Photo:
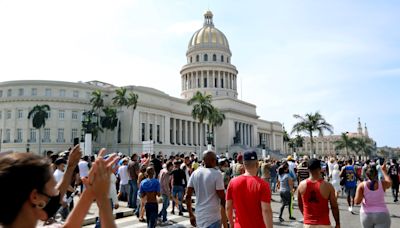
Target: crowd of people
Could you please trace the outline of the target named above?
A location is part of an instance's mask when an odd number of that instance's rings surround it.
[[[170,213],[182,216],[185,211],[189,214],[190,222],[193,226],[202,228],[237,227],[273,227],[273,220],[271,204],[273,192],[279,194],[281,201],[278,222],[285,222],[284,212],[287,207],[289,221],[296,221],[293,212],[293,205],[296,200],[303,217],[304,227],[331,227],[330,211],[335,219],[335,227],[340,227],[339,212],[337,198],[346,193],[349,213],[353,213],[354,204],[361,204],[360,215],[360,223],[362,227],[390,227],[391,223],[390,215],[384,199],[385,191],[391,187],[394,202],[398,202],[399,180],[399,166],[394,158],[388,163],[383,159],[359,161],[334,157],[319,159],[305,157],[297,158],[289,156],[285,159],[260,159],[255,151],[246,151],[237,155],[234,159],[218,156],[210,150],[204,152],[200,162],[195,154],[180,154],[168,157],[162,154],[147,153],[135,154],[129,157],[119,153],[107,154],[105,149],[100,150],[97,157],[82,156],[79,144],[66,153],[56,154],[49,152],[45,158],[29,153],[1,153],[0,158],[0,183],[6,187],[0,188],[0,224],[6,227],[32,227],[41,226],[64,227],[80,227],[93,201],[97,204],[100,213],[95,227],[115,227],[112,209],[118,209],[120,200],[126,201],[141,222],[146,222],[148,227],[171,224],[167,210],[172,203]],[[79,198],[75,206],[73,199],[77,194]],[[57,216],[61,218],[62,223],[55,223]]]

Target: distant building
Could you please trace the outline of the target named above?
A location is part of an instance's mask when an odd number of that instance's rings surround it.
[[[165,154],[199,152],[206,149],[208,128],[205,123],[201,124],[193,119],[191,115],[192,107],[187,105],[187,100],[191,98],[197,90],[213,96],[213,104],[225,114],[226,118],[222,126],[214,129],[214,145],[218,153],[233,155],[248,148],[253,148],[260,152],[262,147],[272,151],[281,151],[283,147],[283,130],[281,122],[261,120],[257,114],[255,105],[238,99],[237,84],[237,69],[231,62],[232,55],[226,36],[214,26],[212,13],[208,10],[204,15],[205,19],[203,27],[194,33],[190,40],[186,54],[187,62],[181,69],[181,98],[172,97],[157,89],[139,86],[124,86],[130,92],[138,93],[139,97],[137,108],[133,115],[131,109],[124,108],[118,114],[122,124],[113,132],[105,130],[93,143],[95,151],[102,147],[108,147],[111,151],[116,150],[127,153],[129,146],[132,152],[142,152],[149,141],[153,141],[152,149],[156,152],[161,151]],[[0,150],[24,151],[28,148],[32,151],[37,151],[38,137],[38,131],[32,127],[31,120],[27,119],[28,112],[37,104],[48,104],[51,109],[48,120],[42,132],[42,154],[45,150],[62,151],[70,147],[75,137],[80,137],[82,132],[81,121],[81,116],[83,112],[91,109],[90,99],[92,91],[99,90],[105,95],[105,103],[109,105],[117,87],[100,81],[84,82],[41,81],[28,80],[0,82]],[[129,129],[133,127],[131,145],[129,145]]]
[[[319,155],[346,155],[346,149],[339,150],[335,150],[335,141],[341,140],[341,135],[327,135],[323,136],[314,136],[314,146],[317,157]],[[358,137],[356,138],[366,137],[373,141],[369,136],[368,130],[366,124],[365,125],[363,130],[360,119],[359,118],[357,132],[347,132],[349,137]],[[309,136],[305,136],[304,139],[303,147],[296,148],[297,154],[309,154],[311,150],[311,142]],[[355,155],[355,151],[349,151],[350,155]]]

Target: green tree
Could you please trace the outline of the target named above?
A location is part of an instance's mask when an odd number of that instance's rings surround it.
[[[294,132],[298,133],[303,132],[309,135],[310,136],[311,148],[310,154],[312,158],[312,155],[316,153],[315,152],[313,135],[314,131],[319,133],[319,135],[323,135],[324,131],[329,131],[332,135],[333,131],[333,128],[331,124],[329,124],[319,112],[314,113],[316,114],[311,113],[307,113],[304,117],[297,114],[293,114],[294,118],[299,119],[299,122],[295,123],[294,125],[291,133],[295,133]]]
[[[104,116],[101,116],[100,120],[102,128],[106,129],[107,130],[114,131],[114,130],[118,124],[117,111],[115,108],[105,107],[103,110]]]
[[[213,107],[211,103],[212,97],[211,95],[204,95],[199,91],[197,91],[195,95],[190,99],[187,102],[188,105],[193,105],[193,108],[191,113],[194,120],[199,120],[201,126],[203,124],[204,120],[207,120],[209,116],[212,111]],[[201,151],[201,143],[199,143],[200,145],[200,153]],[[200,134],[202,134],[201,131],[200,129]]]
[[[92,106],[92,111],[93,111],[97,114],[98,118],[100,115],[100,111],[104,106],[104,96],[101,90],[96,90],[92,92],[90,102]],[[99,117],[98,120],[97,125],[93,126],[92,132],[93,136],[93,140],[97,140],[97,138],[99,134],[99,132],[103,132],[103,130],[100,125],[99,122]]]
[[[41,128],[44,127],[45,127],[46,121],[48,118],[48,113],[50,110],[50,106],[46,104],[42,105],[37,105],[32,108],[29,112],[28,115],[28,119],[31,119],[32,116],[32,124],[34,128],[38,129],[39,133],[38,152],[40,155],[41,153],[41,140],[42,142],[41,133]]]
[[[216,129],[217,127],[222,126],[223,122],[225,119],[225,114],[218,109],[214,107],[213,107],[208,117],[208,123],[210,124],[210,128],[211,130],[214,129],[214,133],[213,135],[215,138],[216,140]],[[209,144],[212,144],[212,142],[209,142]],[[215,148],[217,148],[217,145],[215,145]]]
[[[128,109],[130,107],[132,108],[132,112],[130,126],[129,136],[128,151],[129,157],[131,154],[131,146],[132,138],[133,124],[134,112],[137,106],[138,99],[138,95],[132,92],[130,92],[128,98],[126,107],[127,105]]]
[[[121,129],[121,120],[122,108],[126,106],[127,106],[128,102],[127,95],[126,97],[127,90],[125,87],[121,87],[115,90],[116,94],[112,99],[114,105],[119,108],[119,112],[117,114],[118,120],[117,127],[118,127],[117,134],[117,138],[116,149],[118,152],[118,145],[120,137],[119,131],[120,133]],[[115,138],[114,139],[115,141]]]
[[[288,144],[290,143],[291,139],[289,135],[283,126],[283,139],[284,153],[287,153],[287,148],[286,144],[287,145],[290,147]]]
[[[362,151],[365,156],[371,156],[375,148],[371,139],[364,137],[360,137],[362,138],[354,138],[355,150],[360,151]]]
[[[340,150],[345,149],[347,157],[348,155],[349,157],[349,150],[357,151],[356,150],[355,138],[350,137],[349,138],[348,133],[342,133],[339,140],[337,140],[334,142],[335,146],[335,150]]]

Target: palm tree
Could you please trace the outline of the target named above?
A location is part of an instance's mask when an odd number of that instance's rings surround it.
[[[340,139],[334,142],[335,146],[335,150],[340,150],[345,149],[347,157],[348,155],[349,157],[349,150],[351,150],[355,151],[355,138],[350,137],[349,138],[348,133],[342,133]]]
[[[288,148],[286,148],[286,144],[288,144],[291,140],[290,136],[289,135],[283,126],[284,133],[283,131],[283,140],[284,152],[288,152],[286,151],[284,151]]]
[[[102,128],[104,128],[108,130],[114,131],[114,130],[118,123],[117,112],[117,110],[113,108],[107,107],[106,106],[103,110],[105,116],[101,116],[100,120]]]
[[[354,138],[355,148],[357,151],[361,151],[363,152],[365,156],[371,156],[373,151],[374,151],[373,141],[368,138],[364,137],[361,138]]]
[[[195,95],[189,100],[187,102],[188,105],[193,105],[193,108],[191,113],[194,120],[195,119],[199,120],[200,126],[202,126],[203,122],[208,119],[209,116],[212,111],[213,107],[211,103],[212,97],[211,95],[204,95],[199,91],[197,91]],[[200,152],[201,150],[201,143],[199,143],[200,145]],[[200,135],[201,133],[201,129],[203,128],[200,128]]]
[[[214,128],[214,136],[216,140],[216,132],[215,128],[222,126],[223,122],[225,119],[225,114],[223,113],[218,109],[214,107],[213,107],[211,112],[209,116],[208,117],[208,121],[210,125],[210,129],[213,130]],[[215,148],[217,148],[217,145],[215,145]],[[211,142],[210,144],[212,144]],[[217,152],[216,150],[215,152]]]
[[[138,96],[138,95],[132,92],[130,92],[127,101],[127,105],[125,106],[129,107],[127,108],[132,107],[132,113],[130,127],[129,136],[128,151],[129,157],[131,153],[131,143],[132,139],[133,123],[134,112],[137,106]]]
[[[104,107],[104,97],[101,91],[100,90],[96,90],[92,92],[92,96],[90,100],[91,106],[92,104],[92,110],[97,111],[102,108]]]
[[[41,139],[42,141],[41,134],[41,128],[44,127],[45,127],[46,121],[47,118],[48,120],[48,113],[50,110],[50,106],[46,104],[42,105],[37,105],[32,108],[28,114],[28,118],[29,120],[32,116],[32,124],[34,128],[38,129],[39,133],[38,152],[40,155],[41,151]]]
[[[333,129],[332,125],[327,122],[319,112],[314,113],[316,114],[311,113],[307,113],[304,117],[297,114],[293,114],[294,118],[299,119],[300,121],[294,124],[293,128],[291,133],[298,132],[296,133],[303,132],[304,132],[310,136],[311,145],[311,149],[310,153],[311,157],[314,153],[315,155],[314,145],[313,132],[317,132],[320,134],[318,135],[323,135],[324,129],[332,134],[333,134]]]
[[[128,104],[128,100],[126,96],[127,90],[125,87],[121,87],[117,89],[116,90],[116,96],[112,98],[113,104],[119,108],[118,117],[119,115],[117,126],[118,126],[117,137],[116,150],[118,150],[118,143],[119,133],[121,130],[121,118],[122,108]]]

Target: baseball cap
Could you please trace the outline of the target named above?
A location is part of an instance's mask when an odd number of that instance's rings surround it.
[[[292,156],[290,154],[287,158],[288,161],[293,161],[294,160]]]
[[[319,159],[317,159],[313,158],[309,160],[308,163],[308,168],[310,171],[318,169],[322,168],[321,167],[321,163]]]
[[[257,155],[258,154],[254,151],[250,150],[251,151],[245,151],[243,156],[245,161],[249,161],[258,160]]]
[[[66,164],[67,164],[67,161],[66,160],[62,158],[58,158],[55,162],[55,165]]]
[[[239,161],[242,161],[243,159],[243,155],[241,154],[240,153],[237,157],[238,162]]]

